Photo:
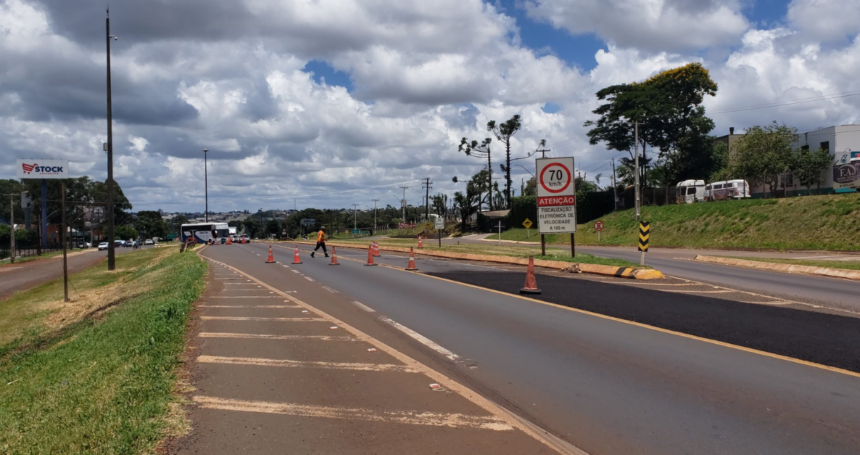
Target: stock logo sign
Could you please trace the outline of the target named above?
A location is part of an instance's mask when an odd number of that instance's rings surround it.
[[[17,176],[20,178],[43,179],[60,179],[69,177],[68,166],[68,160],[40,160],[18,160],[17,165]]]

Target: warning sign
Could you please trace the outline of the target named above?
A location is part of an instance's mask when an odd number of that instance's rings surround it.
[[[576,233],[575,186],[573,175],[574,167],[574,160],[572,156],[563,158],[545,158],[536,160],[536,173],[538,177],[537,194],[538,216],[538,224],[539,232],[543,234],[552,233]]]

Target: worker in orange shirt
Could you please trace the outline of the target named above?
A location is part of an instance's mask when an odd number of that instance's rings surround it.
[[[328,256],[326,247],[325,243],[326,239],[325,228],[323,225],[317,235],[317,243],[315,249],[311,253],[311,258],[315,257],[315,252],[321,247],[326,257],[330,257]]]

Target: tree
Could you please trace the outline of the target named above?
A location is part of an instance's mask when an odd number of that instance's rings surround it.
[[[432,206],[435,213],[447,218],[448,210],[448,196],[443,193],[438,193],[437,195],[431,196],[432,202]]]
[[[168,230],[167,225],[162,218],[161,214],[157,211],[143,211],[138,212],[134,222],[134,226],[137,231],[147,238],[157,237],[162,238],[166,237]]]
[[[280,235],[281,229],[281,223],[276,219],[271,219],[266,222],[266,234]]]
[[[488,179],[492,182],[491,147],[490,147],[492,138],[486,138],[479,144],[476,140],[468,141],[467,138],[463,137],[457,151],[463,151],[466,155],[482,159],[486,157],[488,165],[487,166]],[[493,210],[493,198],[491,193],[489,193],[488,206],[490,210]]]
[[[529,180],[526,181],[523,193],[523,196],[537,196],[536,187],[536,177],[532,176]]]
[[[255,215],[250,215],[243,220],[244,227],[246,232],[251,238],[259,237],[261,233],[261,227],[260,220],[259,216]]]
[[[115,227],[115,240],[119,240],[138,239],[138,232],[133,226],[129,225],[124,225]]]
[[[819,185],[819,195],[820,193],[820,184],[824,179],[823,172],[829,167],[833,160],[833,156],[829,154],[827,150],[820,148],[812,152],[807,149],[800,149],[793,151],[789,159],[789,168],[793,175],[800,180],[801,184],[807,187],[807,195],[811,195],[811,187],[814,185]]]
[[[730,152],[729,174],[736,178],[741,178],[747,181],[751,186],[768,185],[772,196],[775,196],[779,176],[787,170],[791,163],[792,150],[791,145],[797,138],[796,129],[775,123],[764,127],[755,126],[747,130],[746,134],[741,137]]]
[[[709,139],[707,135],[714,127],[713,121],[705,115],[705,109],[701,105],[705,96],[715,96],[718,85],[711,80],[707,70],[698,63],[692,63],[681,67],[664,71],[641,83],[623,84],[607,87],[597,92],[598,100],[607,101],[592,112],[600,117],[595,121],[586,121],[584,126],[591,127],[587,134],[591,144],[605,143],[608,149],[629,152],[631,162],[635,159],[632,152],[634,148],[634,121],[639,123],[639,143],[645,163],[640,162],[643,172],[642,184],[646,185],[648,162],[646,148],[648,144],[659,149],[659,157],[667,159],[673,163],[668,169],[677,171],[676,179],[692,170],[707,172],[712,166],[703,169],[699,166],[709,159],[700,157]]]
[[[508,120],[502,123],[497,125],[495,120],[488,122],[487,126],[487,130],[493,133],[497,140],[501,142],[505,145],[506,163],[501,167],[505,174],[505,197],[506,207],[510,209],[511,199],[511,137],[518,132],[522,125],[520,115],[517,114]]]
[[[237,233],[245,232],[244,231],[244,222],[241,220],[233,220],[228,222],[228,226],[231,227],[236,227]]]

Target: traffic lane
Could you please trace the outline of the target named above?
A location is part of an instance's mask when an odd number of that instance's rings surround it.
[[[342,340],[352,335],[351,327],[342,324],[332,333],[330,320],[321,328],[312,320],[302,333],[316,338],[297,338],[287,325],[304,321],[260,320],[260,311],[268,311],[268,318],[292,318],[297,312],[309,317],[328,318],[324,313],[317,313],[315,306],[330,305],[338,296],[319,292],[319,285],[284,270],[280,264],[264,264],[256,254],[243,254],[244,248],[214,248],[202,252],[253,274],[266,275],[278,286],[313,301],[314,306],[304,310],[270,296],[266,289],[247,286],[226,268],[213,264],[212,281],[199,308],[201,321],[194,351],[199,354],[194,370],[197,406],[190,411],[195,433],[172,445],[180,453],[233,453],[249,451],[256,453],[283,453],[285,445],[297,453],[447,453],[456,454],[489,453],[512,454],[553,452],[546,447],[451,390],[433,391],[428,386],[431,379],[416,371],[391,371],[391,367],[403,367],[379,345],[379,352],[368,352],[374,340]],[[332,363],[347,359],[361,360],[357,363]],[[247,336],[280,336],[276,338],[258,339]],[[285,324],[280,329],[271,325],[274,321]]]
[[[477,388],[506,398],[516,407],[527,411],[535,421],[591,453],[857,453],[860,386],[858,378],[595,317],[383,267],[366,267],[349,260],[339,267],[326,266],[327,261],[316,259],[301,265],[303,272],[328,284],[477,364],[478,368],[465,370],[483,385]]]
[[[768,294],[791,300],[796,300],[860,312],[860,282],[834,278],[782,273],[699,262],[688,260],[646,256],[646,263],[667,275],[674,276],[722,285],[753,292]],[[638,262],[640,254],[634,250],[594,249],[582,246],[578,250],[586,253]]]
[[[22,263],[9,264],[0,266],[0,299],[5,299],[17,291],[23,291],[44,283],[63,277],[62,255],[54,257],[39,259]],[[76,253],[67,258],[68,273],[76,273],[86,268],[97,264],[107,257],[107,252],[103,252],[88,250],[84,251],[78,250],[69,250],[70,253]],[[117,248],[117,254],[122,254],[133,249]]]

